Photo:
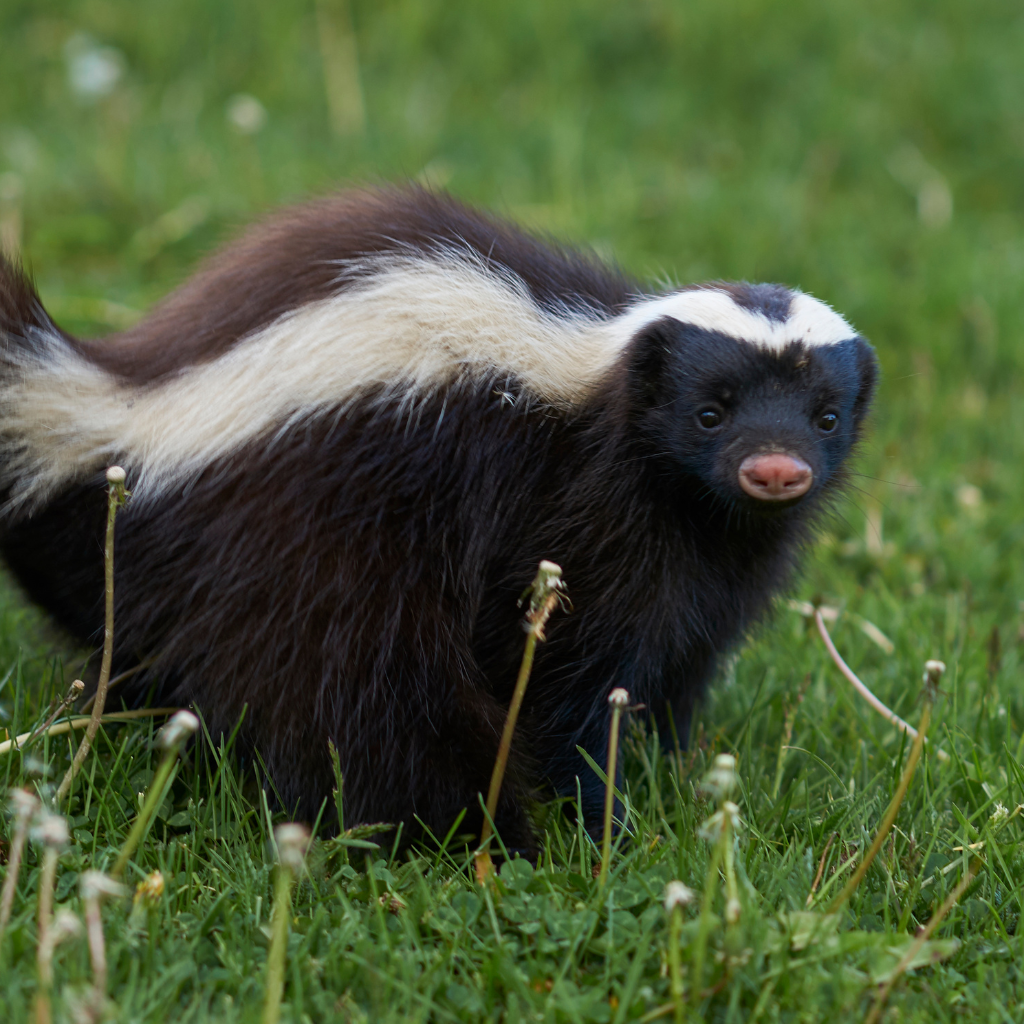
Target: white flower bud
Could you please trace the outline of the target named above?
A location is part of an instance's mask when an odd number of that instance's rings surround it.
[[[718,841],[727,822],[734,832],[739,828],[741,821],[739,814],[739,807],[731,801],[726,800],[718,811],[707,819],[699,831],[700,837],[713,844]]]
[[[928,683],[937,684],[939,680],[946,670],[946,666],[944,662],[932,659],[925,662],[925,669],[923,677],[923,682]]]
[[[689,887],[679,881],[670,881],[665,887],[664,904],[666,911],[670,912],[677,906],[684,907],[692,903],[696,897],[696,893]]]
[[[69,910],[61,908],[57,911],[50,927],[50,942],[54,947],[64,941],[75,938],[82,934],[83,926],[78,916]]]
[[[608,702],[613,708],[617,707],[622,708],[626,707],[629,703],[630,698],[627,690],[618,686],[612,690],[608,697]]]
[[[198,718],[192,713],[186,710],[177,711],[161,730],[157,738],[156,744],[160,749],[167,750],[176,749],[196,732],[200,725]]]
[[[39,809],[41,805],[37,796],[29,790],[23,789],[14,789],[10,795],[10,802],[14,816],[17,820],[24,821],[32,817]]]
[[[700,789],[719,802],[728,798],[737,787],[736,758],[729,754],[721,754],[716,757],[711,769],[702,780]]]
[[[95,900],[104,896],[120,897],[127,894],[126,888],[102,872],[90,870],[83,873],[80,879],[80,892],[83,900],[88,901]]]
[[[275,838],[281,863],[295,874],[301,870],[310,839],[310,831],[306,826],[299,823],[285,823],[278,826],[275,830]]]
[[[154,904],[162,897],[165,886],[164,875],[158,870],[146,876],[144,880],[138,883],[134,898],[135,903],[143,902]]]
[[[124,469],[119,466],[111,466],[106,471],[106,478],[108,483],[116,485],[124,485],[126,478],[126,474]]]
[[[69,839],[69,833],[66,820],[62,816],[44,811],[37,817],[31,832],[32,839],[36,842],[50,847],[59,849],[66,845]]]

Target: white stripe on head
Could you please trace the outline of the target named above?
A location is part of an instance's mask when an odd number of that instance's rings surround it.
[[[831,345],[856,337],[856,331],[826,304],[806,294],[794,291],[788,318],[782,321],[771,319],[761,312],[740,306],[726,291],[713,288],[698,288],[640,301],[615,320],[630,338],[648,325],[664,317],[669,317],[704,330],[714,332],[770,350],[779,350],[792,343],[801,342],[809,346]]]

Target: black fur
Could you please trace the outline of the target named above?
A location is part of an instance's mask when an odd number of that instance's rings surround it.
[[[598,392],[570,414],[504,394],[522,394],[520,383],[501,378],[454,385],[414,405],[386,392],[365,395],[354,407],[325,414],[209,466],[189,488],[127,506],[117,528],[117,673],[155,656],[156,662],[123,685],[122,698],[198,705],[215,733],[230,730],[247,706],[240,742],[263,756],[286,805],[311,820],[332,789],[328,739],[342,756],[346,821],[421,821],[442,834],[464,807],[475,828],[525,639],[516,600],[544,557],[562,565],[573,611],[555,614],[536,658],[497,822],[507,845],[531,845],[526,802],[538,781],[571,796],[580,778],[587,822],[598,821],[601,787],[576,750],[582,744],[600,764],[605,755],[609,689],[622,685],[665,726],[669,708],[682,729],[721,652],[737,641],[789,579],[814,518],[839,485],[873,391],[876,362],[864,340],[774,352],[665,319],[633,339]],[[30,515],[7,517],[2,540],[4,555],[29,593],[78,638],[96,641],[102,624],[101,534],[105,496],[102,472]],[[738,488],[737,466],[751,452],[779,448],[800,456],[814,469],[815,486],[795,507],[764,506]],[[747,294],[784,319],[783,288]],[[17,343],[10,323],[33,305],[19,291],[18,308],[7,307],[7,344]],[[711,404],[723,412],[722,425],[706,431],[696,415]],[[824,410],[839,413],[839,427],[826,435],[815,424]],[[609,308],[621,300],[620,278],[609,278]]]

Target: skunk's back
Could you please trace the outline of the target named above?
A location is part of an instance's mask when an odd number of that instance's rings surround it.
[[[89,349],[92,358],[110,372],[139,383],[161,378],[193,363],[216,359],[239,341],[298,308],[331,297],[359,279],[377,271],[386,257],[427,260],[448,256],[475,262],[483,272],[516,280],[542,309],[557,315],[571,310],[607,316],[624,309],[635,289],[623,273],[589,255],[531,235],[505,221],[469,207],[450,196],[414,186],[350,190],[286,209],[255,225],[207,261],[203,267],[136,326]]]

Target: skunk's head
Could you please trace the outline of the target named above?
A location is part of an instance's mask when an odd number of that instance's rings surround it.
[[[645,446],[654,448],[652,462],[699,498],[717,497],[734,506],[775,514],[815,499],[841,479],[840,471],[860,433],[876,382],[877,366],[872,347],[826,305],[805,295],[774,285],[720,285],[677,293],[646,303],[647,321],[636,328],[630,348],[629,382],[631,419]],[[640,317],[639,307],[624,315]]]

